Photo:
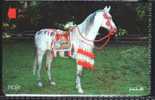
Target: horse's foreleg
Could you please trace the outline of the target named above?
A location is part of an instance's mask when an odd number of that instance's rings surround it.
[[[42,87],[43,85],[41,81],[41,76],[40,75],[42,64],[43,54],[44,56],[45,51],[39,50],[38,48],[37,53],[37,61],[38,65],[37,76],[38,80],[37,78],[38,82],[38,86]]]
[[[76,79],[76,88],[77,88],[79,93],[83,93],[84,92],[81,85],[81,81],[80,77],[81,79],[82,70],[82,66],[78,65],[77,66]]]
[[[37,74],[36,73],[37,64],[37,60],[36,56],[34,61],[33,68],[33,75]]]
[[[47,71],[49,81],[51,85],[55,85],[56,83],[52,80],[51,75],[51,64],[54,58],[54,54],[51,53],[51,51],[47,51],[46,57],[46,61]]]

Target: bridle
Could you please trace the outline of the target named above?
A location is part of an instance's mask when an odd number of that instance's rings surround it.
[[[79,27],[78,26],[75,27],[78,29],[78,32],[80,36],[81,36],[83,39],[86,40],[86,41],[84,41],[82,40],[83,42],[85,42],[86,44],[88,44],[88,42],[99,42],[106,39],[106,41],[104,42],[104,44],[99,47],[95,47],[95,49],[100,50],[104,48],[117,31],[117,29],[113,28],[110,22],[110,18],[107,15],[106,13],[103,13],[103,16],[104,18],[107,19],[106,25],[109,26],[110,28],[109,32],[106,34],[107,35],[101,38],[101,39],[98,39],[98,40],[90,40],[83,36],[82,33],[80,31]],[[89,45],[94,46],[90,44]],[[88,41],[87,43],[86,41]]]

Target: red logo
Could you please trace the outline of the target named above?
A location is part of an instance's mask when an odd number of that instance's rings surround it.
[[[11,19],[16,19],[16,8],[9,8],[8,11],[8,18]]]

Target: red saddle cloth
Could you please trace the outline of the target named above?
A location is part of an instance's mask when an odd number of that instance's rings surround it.
[[[65,31],[57,31],[55,37],[55,46],[54,46],[57,50],[61,50],[68,49],[71,47],[70,38],[69,32]]]
[[[64,33],[60,32],[62,33],[58,32],[57,32],[55,37],[56,41],[62,40],[66,41],[64,40],[68,41],[69,39],[69,33],[66,31],[62,32]]]

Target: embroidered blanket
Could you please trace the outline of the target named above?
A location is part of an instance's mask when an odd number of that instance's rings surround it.
[[[69,33],[70,32],[64,31],[57,30],[56,32],[54,44],[54,48],[57,50],[61,50],[70,49],[71,47],[70,37]]]

